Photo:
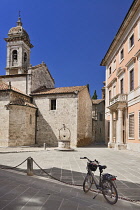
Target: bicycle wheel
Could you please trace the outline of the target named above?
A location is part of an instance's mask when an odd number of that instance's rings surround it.
[[[93,183],[93,179],[92,175],[88,174],[87,174],[84,180],[83,185],[83,189],[86,194],[89,190],[90,190]]]
[[[112,204],[112,205],[116,203],[118,199],[118,194],[116,188],[114,184],[111,180],[103,180],[102,183],[102,192],[104,197],[107,201],[108,203]]]

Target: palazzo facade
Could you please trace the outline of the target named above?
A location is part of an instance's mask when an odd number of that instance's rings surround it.
[[[106,130],[105,139],[106,143],[109,147],[119,149],[127,149],[131,150],[140,151],[140,0],[134,0],[119,29],[117,33],[105,55],[101,62],[101,66],[106,66],[106,76],[105,99],[105,132]]]

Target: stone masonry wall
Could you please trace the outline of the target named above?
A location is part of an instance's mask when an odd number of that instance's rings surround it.
[[[35,115],[36,109],[30,107],[17,105],[10,105],[9,107],[10,111],[9,122],[10,129],[9,130],[9,142],[8,146],[16,146],[31,145],[35,144]]]
[[[93,104],[93,109],[94,113],[96,108],[96,119],[93,119],[93,140],[94,142],[98,142],[98,143],[100,142],[105,143],[105,102],[103,101],[98,104],[94,105]]]
[[[57,94],[59,95],[45,96],[35,96],[34,98],[34,102],[38,108],[37,127],[37,144],[41,144],[45,143],[50,146],[58,146],[59,132],[59,130],[63,127],[63,123],[69,129],[71,134],[70,138],[71,142],[71,146],[76,146],[77,142],[77,95],[73,94],[62,94],[64,95]],[[56,99],[56,110],[50,110],[50,105],[51,99]]]
[[[2,92],[0,92],[0,146],[8,146],[9,134],[9,110],[6,109],[5,104],[6,106],[9,102],[9,93],[4,91]]]
[[[78,99],[79,103],[78,104],[78,125],[77,142],[77,146],[82,146],[89,145],[92,141],[92,104],[90,96],[87,88],[86,87],[81,91],[80,91]]]
[[[10,102],[12,102],[18,99],[24,99],[22,100],[26,101],[30,103],[30,99],[31,101],[30,97],[27,96],[16,92],[11,91],[10,96]]]
[[[54,88],[54,82],[50,75],[50,74],[45,64],[41,64],[39,65],[34,67],[33,66],[31,71],[32,77],[31,88],[31,92],[37,89],[42,86],[46,86],[48,88]]]

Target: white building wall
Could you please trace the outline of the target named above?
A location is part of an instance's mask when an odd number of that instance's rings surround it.
[[[9,136],[9,110],[7,110],[5,105],[7,105],[9,101],[9,93],[3,92],[1,92],[0,95],[0,146],[8,146]]]
[[[4,77],[3,75],[0,79],[0,81],[1,81],[5,83],[9,84],[9,82],[11,82],[11,86],[12,86],[18,89],[24,93],[25,95],[26,93],[26,88],[27,90],[26,81],[26,75],[24,76],[14,76],[14,77],[9,75],[9,76]]]
[[[63,94],[65,95],[58,95],[60,96],[55,95],[49,96],[34,96],[34,102],[38,108],[37,127],[37,143],[43,145],[41,144],[45,143],[50,146],[57,146],[58,144],[59,134],[59,130],[63,127],[63,123],[70,130],[71,136],[70,138],[71,142],[71,146],[76,146],[77,136],[77,98],[74,93],[74,95]],[[50,110],[50,100],[52,99],[56,99],[56,110]]]

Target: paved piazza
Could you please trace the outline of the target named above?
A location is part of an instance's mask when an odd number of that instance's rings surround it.
[[[111,205],[106,202],[102,195],[98,195],[93,201],[92,197],[96,194],[92,192],[85,194],[80,186],[78,187],[63,184],[50,178],[34,164],[33,167],[35,176],[26,176],[27,162],[24,163],[17,168],[13,170],[6,169],[0,170],[0,209],[9,210],[47,210],[70,210],[111,209],[140,209],[140,202],[130,202],[131,200],[140,201],[140,153],[125,150],[121,151],[117,151],[103,147],[102,148],[98,147],[94,148],[90,147],[84,148],[76,148],[76,151],[66,152],[58,151],[53,148],[47,148],[45,151],[43,148],[31,147],[24,147],[20,148],[0,148],[0,167],[14,167],[29,157],[33,158],[41,168],[56,178],[68,183],[72,183],[81,186],[86,172],[86,160],[80,160],[80,157],[85,156],[92,160],[97,159],[102,164],[108,166],[104,171],[117,176],[117,187],[120,197],[127,198],[129,201],[125,201],[124,199],[119,199],[116,205]],[[98,171],[96,171],[96,175],[98,176]]]

